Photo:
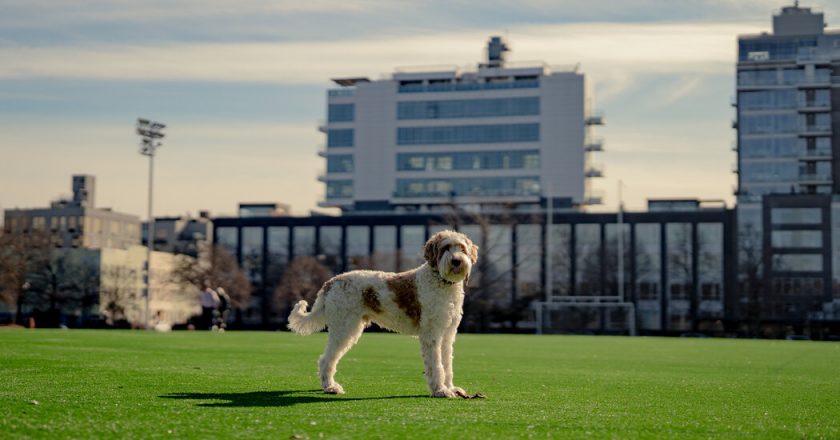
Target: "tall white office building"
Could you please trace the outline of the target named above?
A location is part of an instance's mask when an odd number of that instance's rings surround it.
[[[326,159],[326,172],[318,178],[327,186],[321,207],[340,207],[344,212],[365,211],[429,212],[451,204],[478,209],[499,208],[522,210],[536,209],[551,199],[555,207],[572,209],[601,202],[601,198],[590,187],[590,178],[602,177],[603,169],[590,162],[590,152],[602,151],[603,143],[590,135],[591,126],[603,124],[602,117],[592,115],[585,78],[576,68],[552,68],[542,63],[517,64],[504,61],[508,47],[500,37],[492,37],[488,44],[486,61],[473,69],[464,70],[456,67],[411,68],[397,69],[389,79],[372,80],[364,77],[333,79],[341,87],[328,91],[328,118],[320,129],[327,135],[326,147],[318,153]]]

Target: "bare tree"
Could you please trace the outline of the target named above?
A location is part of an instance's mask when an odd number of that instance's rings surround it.
[[[312,304],[318,291],[331,276],[329,269],[319,262],[317,258],[309,256],[300,256],[293,259],[287,267],[283,276],[274,291],[274,303],[276,310],[280,312],[284,318],[295,302],[304,299]]]
[[[172,274],[173,281],[179,284],[188,284],[194,286],[197,291],[203,288],[205,282],[209,282],[213,287],[222,287],[231,298],[232,308],[240,310],[248,309],[253,288],[250,282],[232,254],[221,246],[215,246],[203,253],[197,259],[180,255],[176,262]]]
[[[129,310],[135,311],[140,296],[138,290],[139,284],[138,274],[136,270],[128,267],[117,265],[111,265],[103,268],[101,275],[100,300],[101,300],[100,307],[106,317],[106,321],[110,326],[129,319]]]
[[[479,257],[466,288],[468,296],[464,306],[464,317],[462,324],[465,331],[485,332],[489,331],[492,323],[507,324],[514,328],[517,322],[524,319],[529,310],[530,301],[542,295],[541,286],[535,288],[533,292],[529,292],[529,298],[522,295],[518,298],[513,296],[512,276],[514,268],[522,262],[512,261],[512,244],[510,240],[506,240],[503,233],[492,227],[513,228],[517,223],[509,213],[511,209],[503,209],[494,215],[478,212],[470,212],[459,210],[453,206],[453,211],[443,217],[445,222],[462,231],[470,227],[478,229],[478,235],[469,237],[479,246]],[[525,223],[537,223],[533,221]]]
[[[51,259],[52,247],[48,236],[38,231],[30,231],[28,232],[6,232],[0,235],[0,300],[15,309],[15,321],[23,325],[23,305],[27,299],[32,285],[30,278],[33,273],[42,271]]]
[[[761,326],[761,306],[760,297],[762,292],[766,287],[763,275],[763,264],[762,239],[760,231],[753,224],[746,224],[739,233],[738,247],[739,283],[741,299],[746,301],[746,305],[742,312],[746,319],[748,327],[748,331],[751,336],[760,336]]]

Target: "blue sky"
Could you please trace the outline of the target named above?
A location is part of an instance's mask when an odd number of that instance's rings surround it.
[[[0,0],[0,208],[41,206],[69,191],[71,174],[85,173],[97,175],[97,205],[145,216],[147,163],[138,153],[133,121],[141,116],[166,122],[168,135],[156,161],[155,215],[175,215],[209,208],[214,215],[233,214],[239,201],[277,201],[292,204],[293,213],[303,215],[315,208],[325,189],[315,178],[325,165],[316,153],[325,140],[316,128],[325,115],[325,89],[332,87],[328,78],[351,75],[378,78],[399,66],[453,64],[465,66],[480,62],[486,38],[504,34],[513,48],[512,61],[541,60],[553,65],[579,64],[593,87],[595,107],[604,112],[609,123],[596,134],[605,139],[607,150],[595,158],[606,167],[607,176],[594,184],[605,192],[604,210],[615,210],[617,179],[623,180],[625,203],[631,209],[643,209],[647,197],[703,197],[732,201],[732,109],[729,104],[734,91],[734,61],[737,34],[770,30],[771,15],[788,2],[760,0],[488,1],[222,1],[218,0],[120,1]],[[840,20],[840,4],[802,2],[826,13],[827,21]]]

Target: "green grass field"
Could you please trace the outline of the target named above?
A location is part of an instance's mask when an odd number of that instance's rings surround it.
[[[488,335],[460,335],[456,345],[455,382],[472,393],[483,392],[487,400],[435,399],[427,397],[416,338],[380,333],[366,334],[340,364],[337,378],[348,392],[342,396],[322,395],[317,388],[316,361],[325,341],[325,333],[304,338],[287,333],[233,332],[224,333],[116,331],[0,330],[0,432],[3,438],[188,438],[513,438],[840,438],[840,343],[789,341]]]

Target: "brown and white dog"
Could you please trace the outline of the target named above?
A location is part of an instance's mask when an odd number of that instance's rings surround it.
[[[328,280],[319,291],[311,311],[307,313],[307,301],[298,301],[290,315],[288,327],[300,335],[307,335],[328,327],[329,336],[325,350],[319,361],[319,373],[324,393],[344,394],[343,387],[334,380],[337,365],[342,356],[355,344],[366,326],[373,322],[380,326],[400,333],[419,336],[427,383],[433,397],[467,397],[465,391],[453,384],[453,345],[462,314],[464,295],[464,285],[478,256],[478,247],[464,234],[448,230],[437,233],[428,240],[424,248],[425,263],[419,267],[402,273],[360,270],[345,273]]]

